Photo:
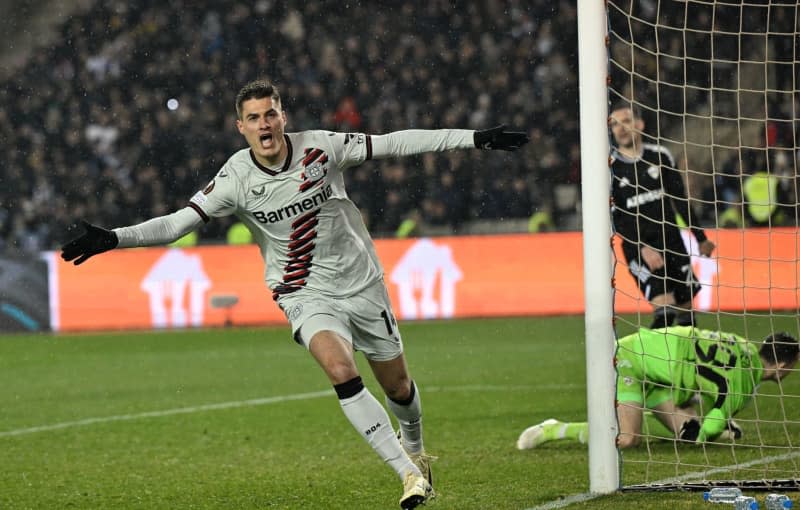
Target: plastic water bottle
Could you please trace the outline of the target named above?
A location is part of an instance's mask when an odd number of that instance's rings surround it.
[[[773,494],[768,494],[765,500],[765,508],[768,510],[782,510],[789,509],[793,507],[793,503],[789,497],[785,495],[781,494]]]
[[[735,510],[758,510],[759,505],[756,499],[751,496],[737,496],[734,502],[734,506]]]
[[[704,492],[703,496],[705,501],[713,503],[721,503],[734,504],[737,497],[742,495],[741,490],[737,487],[715,487],[710,489],[710,491]]]

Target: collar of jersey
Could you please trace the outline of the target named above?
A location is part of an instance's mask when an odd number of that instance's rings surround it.
[[[644,152],[644,147],[640,154],[635,158],[631,158],[621,153],[618,148],[615,147],[612,152],[612,156],[621,161],[627,163],[635,163],[642,159]]]
[[[266,173],[273,176],[286,171],[290,168],[293,155],[293,148],[290,140],[288,135],[284,134],[284,139],[288,149],[286,158],[284,164],[280,170],[276,171],[269,168],[259,163],[256,158],[251,148],[249,152],[252,162],[261,170]]]

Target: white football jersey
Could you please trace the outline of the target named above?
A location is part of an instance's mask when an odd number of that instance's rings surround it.
[[[192,197],[189,205],[206,221],[213,217],[236,215],[251,231],[265,261],[265,278],[276,301],[282,296],[304,288],[335,297],[345,297],[356,293],[382,278],[383,271],[358,208],[348,199],[342,173],[348,167],[359,165],[372,157],[372,141],[369,135],[358,133],[337,133],[319,130],[284,134],[289,153],[284,166],[277,172],[258,163],[249,148],[238,151],[227,161],[206,188]]]

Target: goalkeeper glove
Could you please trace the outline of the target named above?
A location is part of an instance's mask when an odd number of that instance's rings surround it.
[[[696,418],[692,418],[685,421],[682,425],[679,434],[679,438],[684,441],[695,442],[698,438],[700,432],[701,426],[700,422]]]
[[[487,150],[498,150],[515,151],[531,140],[529,138],[525,132],[506,131],[505,125],[498,126],[484,130],[478,130],[474,132],[474,143],[476,148]]]
[[[741,438],[743,434],[742,428],[733,419],[729,419],[726,423],[726,427],[720,435],[719,438],[721,440],[737,440]]]
[[[108,251],[117,247],[119,241],[116,233],[88,223],[88,222],[81,220],[81,224],[85,230],[84,234],[74,239],[62,246],[62,250],[61,257],[68,262],[75,259],[74,264],[79,265],[95,255]]]

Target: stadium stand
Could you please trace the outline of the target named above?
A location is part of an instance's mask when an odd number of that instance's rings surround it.
[[[558,228],[574,228],[579,198],[555,208],[553,188],[578,184],[577,40],[574,2],[482,0],[456,8],[450,1],[433,0],[424,4],[384,2],[379,9],[371,2],[308,1],[290,8],[280,2],[184,1],[105,0],[79,11],[55,29],[57,35],[49,45],[32,52],[0,88],[0,173],[0,250],[31,252],[55,247],[68,236],[67,227],[79,217],[108,226],[131,224],[184,206],[190,196],[207,182],[228,156],[244,144],[234,126],[233,100],[240,85],[255,77],[270,77],[281,89],[291,129],[318,128],[379,133],[408,128],[485,127],[501,123],[528,129],[533,140],[521,157],[487,158],[479,152],[426,155],[416,159],[375,162],[349,172],[348,189],[375,236],[393,235],[408,216],[417,218],[415,234],[469,232],[471,224],[503,219],[498,228],[527,230],[528,220],[535,212],[551,212]],[[200,234],[200,243],[224,242],[232,221],[212,221]],[[178,101],[176,110],[165,107],[169,98]]]
[[[270,1],[160,1],[74,0],[77,10],[70,16],[53,16],[53,9],[37,9],[38,16],[65,20],[52,29],[49,45],[27,52],[15,51],[15,72],[3,74],[0,98],[0,250],[30,252],[52,248],[68,237],[67,227],[79,217],[108,226],[130,224],[180,208],[243,143],[234,127],[233,98],[240,85],[255,77],[269,77],[281,88],[290,129],[317,128],[378,133],[408,128],[485,127],[502,122],[528,130],[532,140],[521,157],[487,158],[480,152],[440,154],[370,163],[348,173],[348,190],[375,236],[529,231],[531,226],[562,230],[579,229],[580,195],[577,94],[576,13],[574,2],[481,0],[458,8],[445,0],[403,4],[312,0],[293,7]],[[725,168],[712,179],[702,155],[676,153],[689,174],[691,199],[700,223],[712,226],[726,211],[703,205],[722,195],[737,203],[743,195],[741,175],[777,169],[797,145],[792,109],[793,94],[783,94],[767,104],[770,120],[752,148],[725,157]],[[662,97],[659,123],[669,138],[670,119],[683,114],[689,104],[701,112],[710,102],[699,82],[692,97],[655,89],[648,75],[659,72],[663,83],[680,83],[684,70],[667,59],[659,65],[644,48],[637,53],[638,99],[648,105],[648,96]],[[688,57],[705,47],[703,40],[684,42],[670,41],[671,31],[658,31],[664,47],[677,58]],[[200,243],[223,242],[234,219],[211,222],[200,234]],[[783,201],[797,204],[795,175],[778,179]],[[646,22],[630,26],[633,39],[652,42]],[[791,81],[786,66],[778,66],[778,82]],[[782,217],[794,224],[796,210],[783,208]],[[697,136],[689,127],[672,140]],[[654,112],[645,109],[646,120],[655,121]],[[726,41],[719,39],[719,51],[725,51]],[[794,157],[782,166],[794,168]],[[706,73],[689,73],[701,80]]]

